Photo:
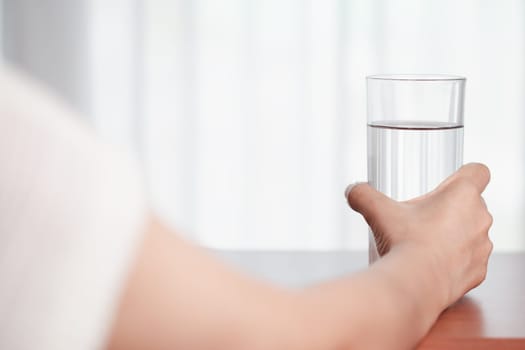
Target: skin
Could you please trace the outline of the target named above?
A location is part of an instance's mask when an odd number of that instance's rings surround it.
[[[488,234],[492,219],[481,196],[490,178],[487,166],[468,163],[429,194],[406,202],[395,202],[365,184],[355,185],[347,195],[349,205],[362,215],[375,232],[382,258],[362,272],[301,290],[287,290],[252,279],[219,262],[204,250],[184,240],[154,219],[148,230],[122,298],[107,348],[113,350],[128,349],[272,349],[276,350],[385,349],[405,349],[414,347],[427,332],[442,311],[484,280],[492,247]]]

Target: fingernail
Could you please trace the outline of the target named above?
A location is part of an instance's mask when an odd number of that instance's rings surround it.
[[[347,198],[352,189],[356,186],[360,184],[367,183],[365,182],[356,182],[349,184],[345,190],[345,198]]]

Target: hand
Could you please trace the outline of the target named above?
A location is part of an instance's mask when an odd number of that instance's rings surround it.
[[[347,193],[348,203],[353,209],[362,214],[374,233],[380,255],[386,255],[390,250],[403,248],[417,250],[433,263],[433,271],[428,271],[435,275],[443,288],[445,303],[451,304],[471,289],[477,286],[485,279],[488,261],[493,246],[488,236],[488,232],[493,220],[481,195],[489,181],[490,175],[488,168],[481,164],[467,164],[448,178],[433,191],[423,196],[404,202],[396,202],[377,191],[367,184],[358,184]]]

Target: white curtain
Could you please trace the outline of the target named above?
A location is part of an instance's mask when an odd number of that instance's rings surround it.
[[[347,208],[342,194],[348,182],[366,179],[366,114],[365,75],[376,73],[452,73],[467,76],[465,161],[483,161],[492,168],[493,178],[485,198],[495,217],[492,235],[497,251],[525,250],[523,227],[525,157],[525,4],[518,0],[467,1],[273,0],[111,0],[32,0],[4,0],[3,12],[4,54],[7,60],[16,61],[60,91],[89,116],[101,134],[135,151],[144,163],[147,180],[155,208],[165,220],[205,245],[222,248],[289,249],[365,249],[367,236],[365,223]]]

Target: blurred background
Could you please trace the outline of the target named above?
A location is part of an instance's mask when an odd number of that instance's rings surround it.
[[[525,250],[524,220],[525,132],[525,2],[518,0],[395,0],[55,0],[0,0],[2,60],[14,63],[48,85],[80,111],[102,136],[134,152],[144,167],[148,189],[157,213],[181,232],[207,246],[230,249],[366,249],[368,231],[362,219],[348,209],[342,193],[349,182],[366,180],[366,102],[365,75],[381,73],[447,73],[467,76],[465,116],[465,162],[482,161],[492,169],[492,182],[485,197],[495,219],[491,235],[497,251]]]

